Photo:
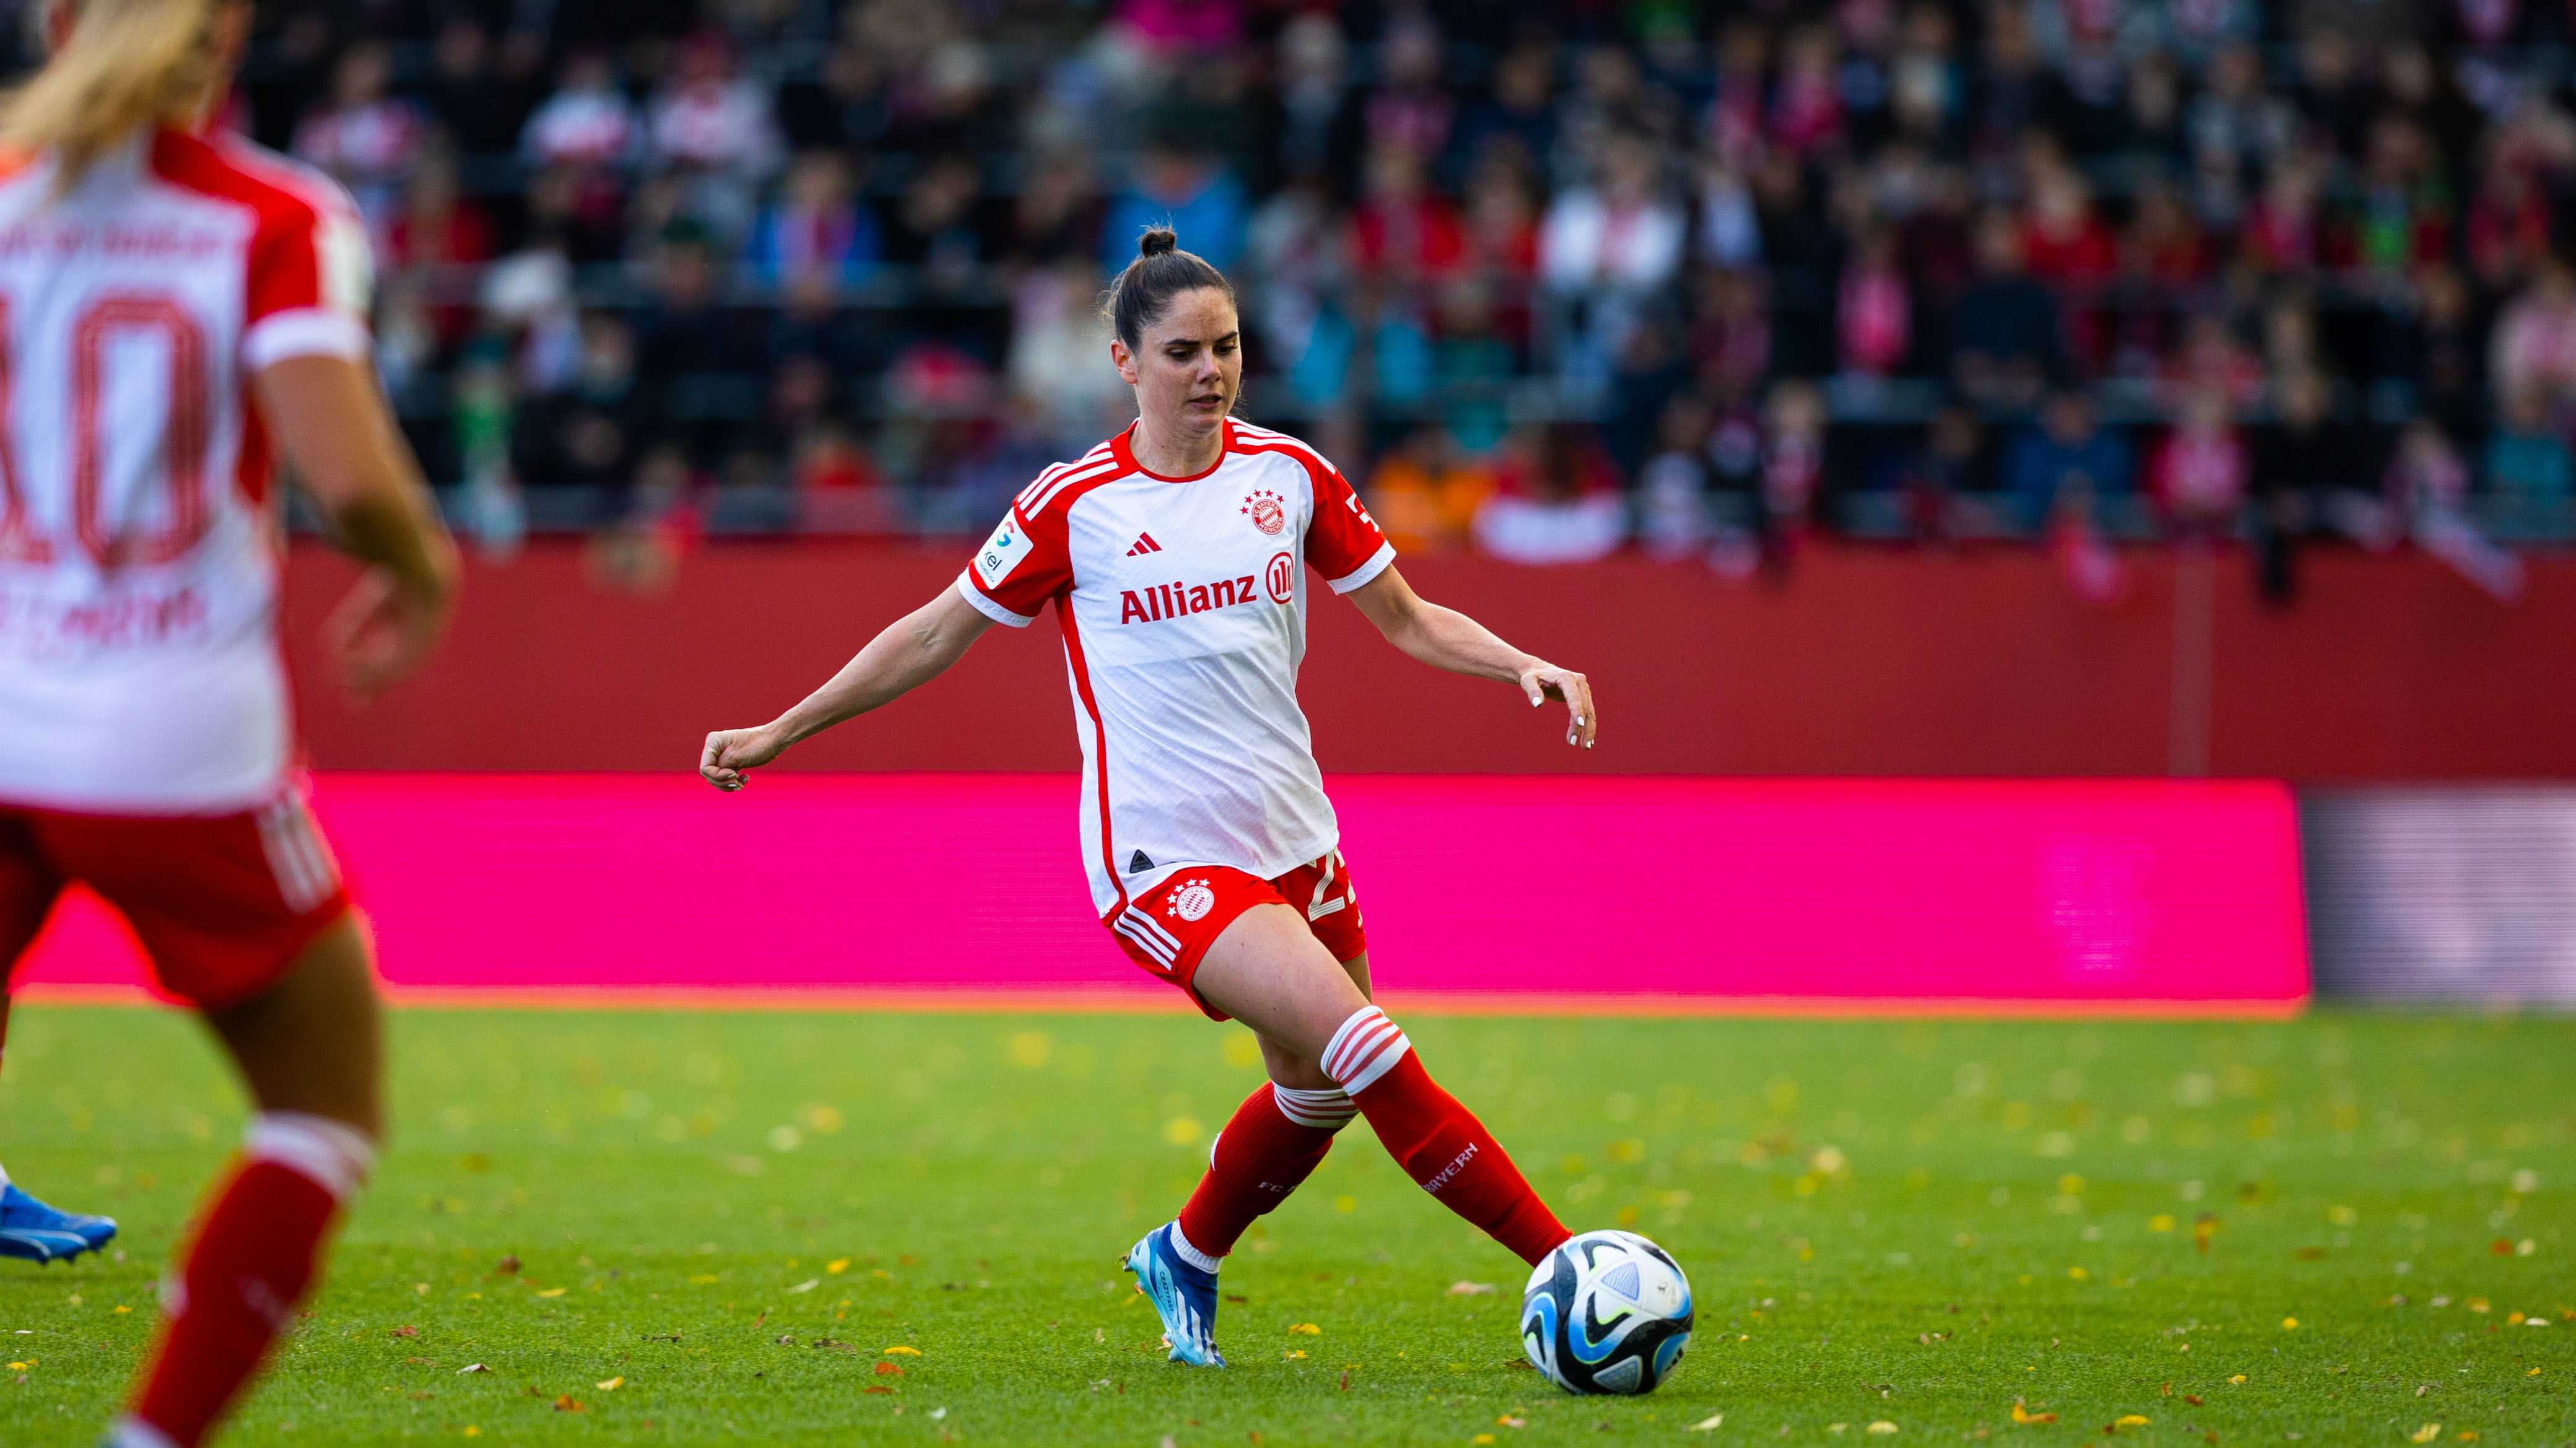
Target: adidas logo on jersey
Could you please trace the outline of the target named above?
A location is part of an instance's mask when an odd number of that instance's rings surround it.
[[[1125,556],[1134,557],[1161,551],[1161,546],[1152,539],[1150,533],[1141,533]]]

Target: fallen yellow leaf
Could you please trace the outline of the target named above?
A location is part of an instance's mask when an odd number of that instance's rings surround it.
[[[1292,1350],[1285,1350],[1284,1357],[1288,1359],[1302,1359],[1308,1356],[1304,1350]]]
[[[2281,1325],[2284,1330],[2295,1330],[2298,1326],[2298,1319],[2294,1316],[2290,1316],[2283,1319]]]
[[[828,1263],[826,1269],[827,1274],[837,1275],[846,1271],[851,1264],[851,1259],[845,1257]]]
[[[542,1298],[558,1298],[564,1295],[568,1289],[564,1287],[556,1287],[541,1290],[534,1295]]]
[[[2017,1401],[2012,1405],[2012,1419],[2016,1424],[2051,1423],[2057,1421],[2057,1414],[2053,1412],[2034,1414],[2027,1411],[2021,1402]]]
[[[1526,1419],[1506,1414],[1497,1418],[1496,1422],[1497,1426],[1519,1429],[1527,1426]]]
[[[1287,1330],[1290,1334],[1320,1335],[1320,1327],[1313,1323],[1302,1323],[1300,1324],[1292,1324]]]
[[[2144,1416],[2135,1414],[2121,1415],[2115,1422],[2115,1426],[2124,1427],[2146,1426],[2150,1424],[2151,1420]]]
[[[899,1355],[919,1357],[923,1355],[918,1348],[906,1345],[895,1345],[882,1349],[883,1355]]]
[[[1871,1422],[1868,1426],[1866,1432],[1875,1435],[1892,1435],[1899,1431],[1897,1425],[1890,1421],[1881,1420]]]
[[[599,1391],[613,1391],[622,1386],[624,1380],[621,1375],[607,1380],[596,1381],[595,1386]]]
[[[1724,1418],[1722,1412],[1711,1416],[1697,1423],[1689,1425],[1684,1431],[1711,1431],[1722,1425]]]
[[[1488,1433],[1480,1433],[1473,1436],[1471,1442],[1475,1444],[1492,1444],[1497,1441],[1495,1435]]]
[[[2232,1375],[2229,1381],[2233,1384],[2243,1384],[2248,1381],[2247,1375],[2242,1374]]]
[[[2152,1232],[2162,1233],[2172,1231],[2175,1225],[2175,1219],[2169,1214],[2156,1214],[2149,1220],[2149,1227]]]
[[[2436,1440],[2439,1436],[2443,1425],[2439,1423],[2427,1423],[2410,1435],[2410,1441],[2416,1443],[2427,1443]]]

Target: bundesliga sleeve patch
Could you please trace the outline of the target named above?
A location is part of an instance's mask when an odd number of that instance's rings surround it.
[[[1032,550],[1033,544],[1013,511],[1007,514],[992,536],[976,555],[974,567],[978,577],[988,589],[997,587]]]

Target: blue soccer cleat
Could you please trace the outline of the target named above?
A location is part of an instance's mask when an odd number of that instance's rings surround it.
[[[115,1220],[101,1216],[60,1212],[11,1183],[0,1186],[0,1256],[16,1257],[41,1263],[74,1258],[83,1252],[98,1251],[114,1238],[118,1229]]]
[[[1213,1326],[1217,1305],[1217,1276],[1185,1262],[1169,1243],[1170,1225],[1149,1231],[1129,1252],[1124,1268],[1136,1275],[1139,1287],[1159,1314],[1170,1349],[1169,1360],[1194,1366],[1224,1367],[1224,1360],[1213,1344]]]

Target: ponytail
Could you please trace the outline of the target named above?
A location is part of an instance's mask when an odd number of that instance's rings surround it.
[[[0,147],[23,155],[51,151],[57,156],[59,186],[69,188],[102,156],[147,126],[192,124],[219,78],[212,26],[220,0],[55,0],[76,7],[77,19],[69,39],[32,78],[0,103]]]

